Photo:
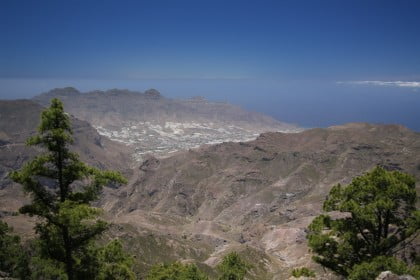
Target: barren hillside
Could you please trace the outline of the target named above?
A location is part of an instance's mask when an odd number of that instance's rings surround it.
[[[401,126],[354,123],[325,129],[314,129],[298,133],[264,133],[254,141],[242,143],[225,143],[193,149],[166,159],[148,158],[136,172],[129,185],[110,196],[103,197],[102,205],[108,212],[113,214],[115,222],[130,224],[140,230],[154,231],[158,234],[191,241],[193,248],[195,241],[205,242],[209,247],[204,264],[214,265],[221,254],[227,250],[250,250],[263,256],[261,266],[276,279],[284,279],[290,268],[305,265],[312,266],[305,238],[305,228],[314,216],[320,214],[322,203],[333,184],[350,182],[351,178],[362,174],[377,165],[408,172],[420,179],[420,135]]]

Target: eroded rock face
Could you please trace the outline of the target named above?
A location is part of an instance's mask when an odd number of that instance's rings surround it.
[[[383,271],[385,272],[381,272],[381,274],[375,279],[378,280],[416,280],[413,276],[407,275],[397,275],[393,273],[390,271]]]

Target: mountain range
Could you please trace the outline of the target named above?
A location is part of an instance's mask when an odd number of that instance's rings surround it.
[[[0,101],[0,217],[13,226],[17,232],[27,237],[33,235],[30,219],[14,213],[28,199],[18,185],[11,183],[6,174],[16,169],[41,150],[24,146],[25,139],[35,133],[41,111],[51,97],[58,97],[63,100],[72,120],[75,141],[72,149],[80,154],[82,160],[98,167],[121,170],[129,180],[128,184],[117,188],[105,188],[97,205],[104,209],[104,217],[114,225],[104,238],[118,237],[124,241],[126,249],[136,256],[136,271],[143,276],[152,263],[179,260],[197,263],[204,270],[210,273],[223,255],[232,250],[237,251],[254,265],[249,279],[287,279],[294,267],[306,266],[315,269],[325,280],[334,278],[312,261],[306,242],[306,228],[314,216],[321,213],[322,204],[332,185],[339,183],[348,184],[353,177],[363,174],[378,165],[390,170],[399,170],[412,174],[420,180],[420,134],[398,125],[379,125],[363,123],[354,123],[326,128],[302,130],[295,126],[281,123],[263,115],[247,112],[235,106],[198,99],[178,101],[164,98],[155,90],[140,93],[116,90],[100,92],[81,93],[72,88],[52,90],[31,100]],[[111,132],[134,123],[164,139],[167,122],[182,124],[192,122],[217,124],[218,130],[229,124],[254,133],[272,130],[258,135],[253,139],[244,133],[233,142],[226,139],[210,145],[172,145],[176,152],[171,154],[169,149],[156,151],[156,143],[144,142],[130,130],[126,134],[142,142],[144,146],[106,136]],[[135,149],[148,152],[132,159],[132,154]],[[188,135],[186,128],[179,135]],[[183,143],[182,137],[175,143]]]

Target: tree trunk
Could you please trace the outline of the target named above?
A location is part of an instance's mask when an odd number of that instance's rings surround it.
[[[74,278],[73,262],[72,255],[72,246],[67,227],[63,227],[63,236],[65,252],[66,266],[66,271],[68,278],[68,280],[73,280]]]

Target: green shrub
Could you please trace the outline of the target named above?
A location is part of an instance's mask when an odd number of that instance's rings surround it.
[[[292,274],[292,276],[298,278],[303,276],[306,277],[315,277],[315,272],[305,267],[301,267],[303,268],[299,268],[293,269]]]
[[[148,280],[208,280],[208,277],[198,269],[196,265],[192,264],[183,264],[179,262],[176,262],[171,264],[158,264],[152,267],[148,274],[146,278]]]
[[[217,268],[221,275],[218,279],[221,280],[240,280],[244,279],[245,276],[251,267],[251,265],[250,265],[243,260],[239,255],[239,254],[235,252],[232,252],[225,256],[221,262],[217,267]]]
[[[20,243],[20,239],[17,235],[13,235],[12,228],[8,226],[5,222],[0,221],[0,271],[10,274],[10,276],[23,278],[26,273],[27,267],[27,259],[24,253],[23,248]]]

